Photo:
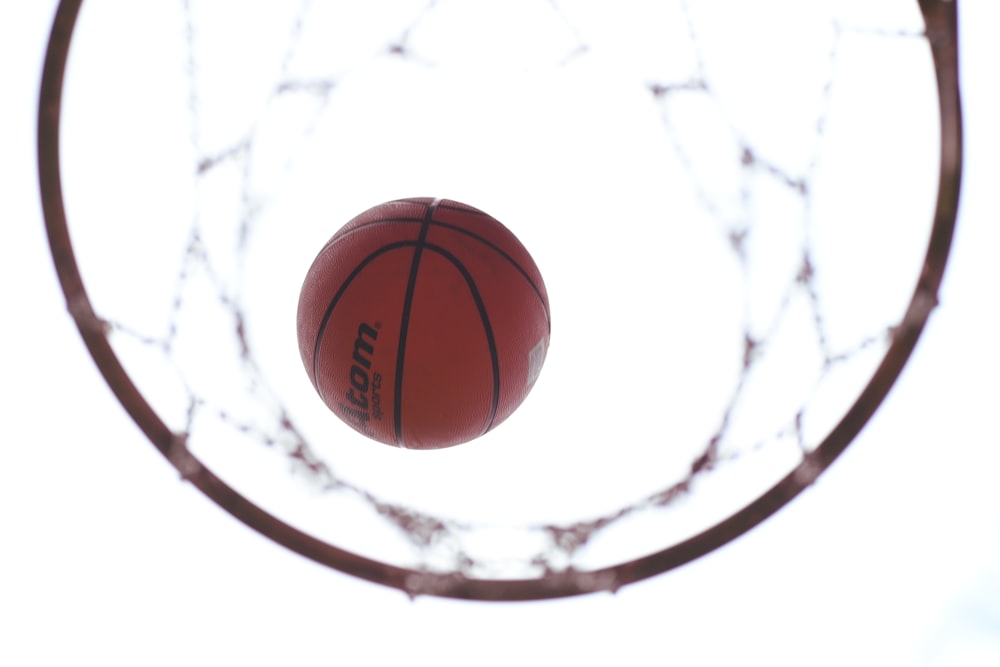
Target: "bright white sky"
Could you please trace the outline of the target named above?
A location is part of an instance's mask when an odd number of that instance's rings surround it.
[[[493,665],[583,661],[588,664],[738,664],[754,661],[782,664],[986,665],[1000,663],[1000,487],[993,480],[999,442],[992,419],[1000,357],[991,340],[999,322],[986,291],[1000,279],[990,251],[1000,241],[992,221],[998,106],[989,71],[1000,56],[989,29],[1000,17],[995,10],[969,1],[963,21],[967,157],[962,216],[941,305],[896,390],[847,454],[804,496],[742,540],[680,570],[631,587],[617,595],[524,605],[481,605],[404,596],[313,565],[248,530],[182,483],[126,417],[95,371],[63,306],[44,238],[34,172],[34,114],[41,60],[54,4],[37,2],[0,20],[5,62],[10,63],[3,174],[12,238],[3,246],[4,295],[12,310],[1,369],[8,379],[8,459],[0,471],[0,525],[4,526],[5,566],[0,573],[0,664],[43,665],[99,661],[103,664],[300,664],[425,662]],[[551,245],[528,227],[518,231],[538,260],[555,295],[574,248]],[[504,219],[503,199],[470,179],[455,186],[462,197]],[[344,219],[369,204],[399,195],[378,185],[341,204]],[[542,379],[557,378],[570,366],[554,355]],[[104,182],[119,208],[130,204],[114,182]],[[516,175],[527,184],[539,179],[520,165]],[[579,459],[598,466],[600,451]],[[540,393],[528,405],[550,405]]]

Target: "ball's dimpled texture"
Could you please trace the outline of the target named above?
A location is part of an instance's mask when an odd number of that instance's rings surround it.
[[[304,280],[298,307],[298,341],[305,369],[326,406],[356,430],[382,443],[417,449],[450,447],[480,436],[501,423],[520,405],[536,380],[548,349],[550,326],[548,299],[542,277],[529,253],[506,227],[480,210],[453,201],[422,198],[386,202],[359,215],[338,231],[320,251]]]

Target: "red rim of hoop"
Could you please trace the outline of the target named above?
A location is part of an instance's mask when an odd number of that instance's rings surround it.
[[[71,243],[63,199],[59,158],[62,91],[72,34],[83,0],[61,0],[56,12],[46,54],[39,98],[37,150],[41,199],[52,257],[70,312],[91,355],[118,400],[155,447],[175,466],[182,476],[229,513],[268,538],[312,560],[357,577],[404,591],[409,595],[428,594],[451,598],[489,600],[528,600],[563,597],[619,588],[664,572],[694,560],[745,533],[776,512],[816,479],[847,447],[877,409],[904,368],[935,305],[952,242],[959,200],[962,162],[962,126],[958,77],[957,0],[919,0],[935,65],[941,117],[941,159],[938,196],[932,231],[923,267],[902,324],[896,330],[882,362],[847,413],[816,448],[805,455],[797,467],[758,498],[719,523],[679,543],[640,558],[595,570],[552,573],[537,579],[498,580],[469,578],[457,573],[442,574],[409,569],[366,558],[317,539],[276,518],[231,488],[187,450],[185,437],[170,430],[137,389],[114,352],[85,290]]]

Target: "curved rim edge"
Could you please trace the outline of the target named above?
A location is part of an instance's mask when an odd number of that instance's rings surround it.
[[[958,75],[957,0],[919,0],[936,70],[941,115],[941,159],[938,197],[930,239],[921,274],[902,323],[896,330],[885,357],[859,397],[834,429],[795,469],[757,499],[719,523],[690,538],[645,557],[595,570],[551,573],[539,579],[491,580],[417,571],[366,558],[317,539],[274,517],[231,488],[187,450],[184,436],[171,431],[143,397],[119,361],[86,292],[71,243],[63,197],[60,167],[60,125],[63,85],[72,35],[83,0],[61,0],[55,15],[46,53],[39,96],[37,137],[38,171],[42,206],[52,257],[69,311],[95,363],[119,401],[153,445],[171,462],[181,475],[222,508],[259,533],[301,555],[345,573],[413,595],[426,594],[449,598],[503,601],[548,599],[616,589],[679,567],[735,539],[768,518],[809,486],[847,447],[884,400],[911,355],[935,305],[951,247],[958,210],[962,167],[962,122]]]

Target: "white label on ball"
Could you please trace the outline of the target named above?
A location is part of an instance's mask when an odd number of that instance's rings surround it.
[[[540,374],[546,355],[546,348],[544,336],[529,352],[528,367],[528,375],[526,383],[527,386],[532,385]]]

